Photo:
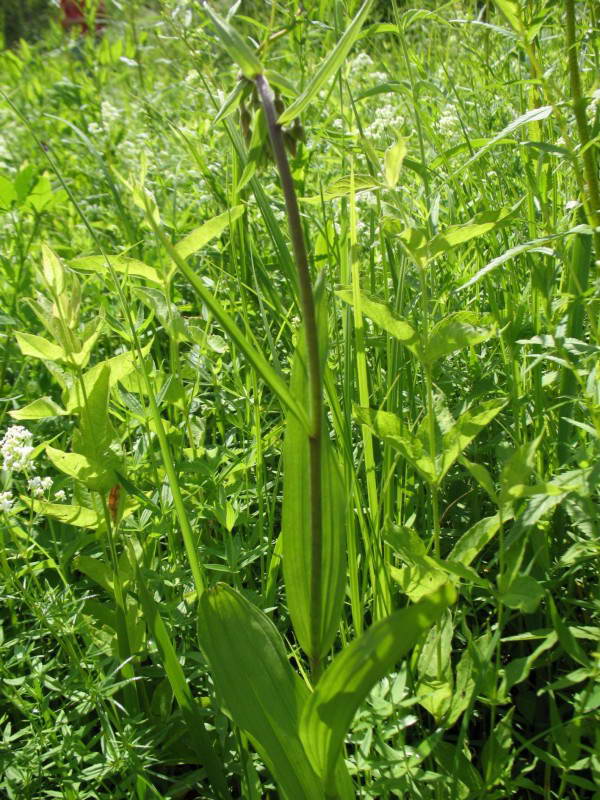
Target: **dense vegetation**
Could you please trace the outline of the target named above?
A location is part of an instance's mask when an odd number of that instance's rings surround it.
[[[429,798],[600,799],[599,384],[600,203],[597,157],[600,122],[599,11],[594,1],[408,4],[325,0],[201,4],[183,1],[146,4],[107,2],[109,24],[103,35],[79,37],[52,24],[41,39],[0,52],[0,457],[0,797],[16,800],[112,798]]]

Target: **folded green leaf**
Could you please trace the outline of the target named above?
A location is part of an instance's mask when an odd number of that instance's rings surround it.
[[[385,177],[388,188],[395,188],[398,183],[402,166],[407,150],[407,145],[408,139],[405,137],[400,137],[395,144],[391,145],[385,152],[384,161]]]
[[[109,264],[115,272],[122,274],[133,276],[140,277],[157,284],[162,284],[162,279],[157,270],[149,266],[140,260],[122,255],[100,255],[96,256],[79,257],[70,261],[70,265],[75,269],[92,272],[100,274],[106,274],[110,272]]]
[[[65,269],[62,260],[53,252],[51,248],[42,243],[42,269],[45,281],[52,290],[56,297],[60,297],[65,288]]]
[[[63,361],[67,360],[67,355],[62,347],[52,343],[40,336],[18,331],[15,335],[19,347],[23,355],[30,356],[43,360],[58,361]]]
[[[340,468],[325,426],[322,442],[322,501],[321,622],[318,646],[318,652],[314,652],[311,640],[311,544],[309,468],[309,449],[306,431],[293,415],[288,414],[284,447],[284,489],[282,514],[283,566],[288,605],[295,631],[301,646],[306,653],[317,660],[324,656],[332,645],[339,623],[344,597],[346,573],[346,542],[345,523],[347,495],[343,488]],[[290,388],[296,399],[304,404],[308,403],[307,378],[303,360],[296,355]]]
[[[443,434],[441,450],[441,464],[438,468],[439,481],[441,480],[460,455],[479,433],[490,423],[506,404],[506,398],[496,398],[487,401],[463,413],[449,430]]]
[[[463,224],[451,226],[431,239],[427,245],[428,257],[432,258],[443,252],[448,252],[457,246],[485,234],[507,222],[512,215],[515,209],[502,208],[497,210],[483,212],[474,216],[471,220]]]
[[[54,503],[37,500],[32,501],[34,511],[39,514],[50,517],[64,523],[75,527],[97,529],[100,524],[100,519],[95,511],[80,506]]]
[[[322,195],[318,195],[300,198],[301,202],[314,205],[320,205],[323,200],[327,201],[333,199],[350,195],[353,190],[356,196],[365,191],[374,191],[381,188],[381,183],[370,175],[355,174],[353,177],[345,176],[337,179],[328,184]]]
[[[432,459],[429,453],[427,441],[424,436],[413,435],[402,423],[399,417],[393,413],[380,410],[376,411],[366,408],[354,407],[354,415],[357,420],[368,427],[378,436],[400,451],[413,467],[418,470],[428,483],[435,483],[437,479],[436,463]]]
[[[109,489],[117,483],[116,472],[105,463],[92,460],[79,453],[69,453],[47,446],[46,453],[49,459],[58,470],[84,483],[88,488],[99,491],[104,491]]]

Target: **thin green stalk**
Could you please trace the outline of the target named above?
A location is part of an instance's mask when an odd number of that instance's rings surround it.
[[[311,670],[314,680],[318,679],[320,668],[321,601],[322,515],[321,448],[323,412],[322,384],[315,302],[301,219],[293,181],[288,161],[281,127],[278,123],[273,93],[265,76],[260,74],[255,80],[266,118],[269,134],[285,200],[289,229],[297,271],[299,291],[307,348],[307,365],[310,401],[308,440],[310,477],[311,562]]]
[[[427,402],[428,435],[429,443],[429,453],[432,463],[436,462],[437,447],[436,438],[436,425],[435,412],[433,398],[433,383],[431,366],[427,365],[425,368],[425,375]],[[432,525],[433,531],[432,535],[434,552],[435,557],[439,559],[441,555],[440,546],[441,533],[440,522],[439,497],[439,484],[436,482],[430,484],[432,519]]]
[[[136,687],[133,681],[135,674],[131,659],[132,654],[127,625],[127,616],[125,600],[121,578],[112,522],[105,494],[100,495],[107,532],[107,537],[113,570],[113,588],[115,599],[115,611],[117,631],[117,640],[119,656],[125,662],[121,668],[123,675],[129,681],[125,687],[124,692],[129,712],[139,711],[139,702]]]
[[[391,613],[391,599],[383,558],[383,546],[379,533],[380,518],[379,509],[380,505],[377,488],[373,436],[368,426],[362,425],[362,432],[369,512],[369,516],[374,540],[371,546],[371,553],[373,557],[373,568],[375,572],[375,592],[374,603],[376,619],[383,619]],[[353,251],[357,243],[356,230],[357,226],[354,187],[354,169],[352,163],[351,170],[350,218],[350,251],[349,256],[353,297],[354,321],[354,329],[356,345],[356,365],[360,406],[366,407],[370,405],[365,348],[363,315],[361,310],[360,277],[358,260],[354,258]]]
[[[587,192],[587,197],[583,198],[587,216],[594,230],[593,236],[596,253],[600,254],[600,188],[596,166],[594,149],[591,145],[591,138],[586,113],[586,99],[582,92],[577,52],[575,10],[574,0],[566,0],[565,6],[566,16],[566,40],[571,92],[579,139],[582,147],[582,156]]]

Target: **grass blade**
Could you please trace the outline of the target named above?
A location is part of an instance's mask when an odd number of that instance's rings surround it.
[[[348,27],[332,52],[317,70],[309,84],[296,100],[281,114],[278,121],[280,125],[290,124],[311,102],[321,89],[335,74],[342,65],[349,51],[359,36],[361,28],[370,10],[373,0],[366,0],[363,4]]]

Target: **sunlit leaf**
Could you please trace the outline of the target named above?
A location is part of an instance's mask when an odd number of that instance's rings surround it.
[[[281,115],[278,121],[280,125],[287,125],[305,109],[317,95],[320,90],[336,73],[342,65],[349,51],[359,36],[361,28],[371,8],[373,0],[365,0],[352,21],[330,54],[320,65],[304,90],[300,95]]]
[[[380,680],[410,651],[422,634],[441,618],[445,610],[456,599],[455,590],[446,583],[440,590],[424,598],[415,605],[395,612],[390,616],[376,623],[365,633],[341,651],[323,675],[305,707],[300,722],[300,734],[313,768],[330,785],[335,763],[339,757],[344,739],[356,711],[376,682]]]

